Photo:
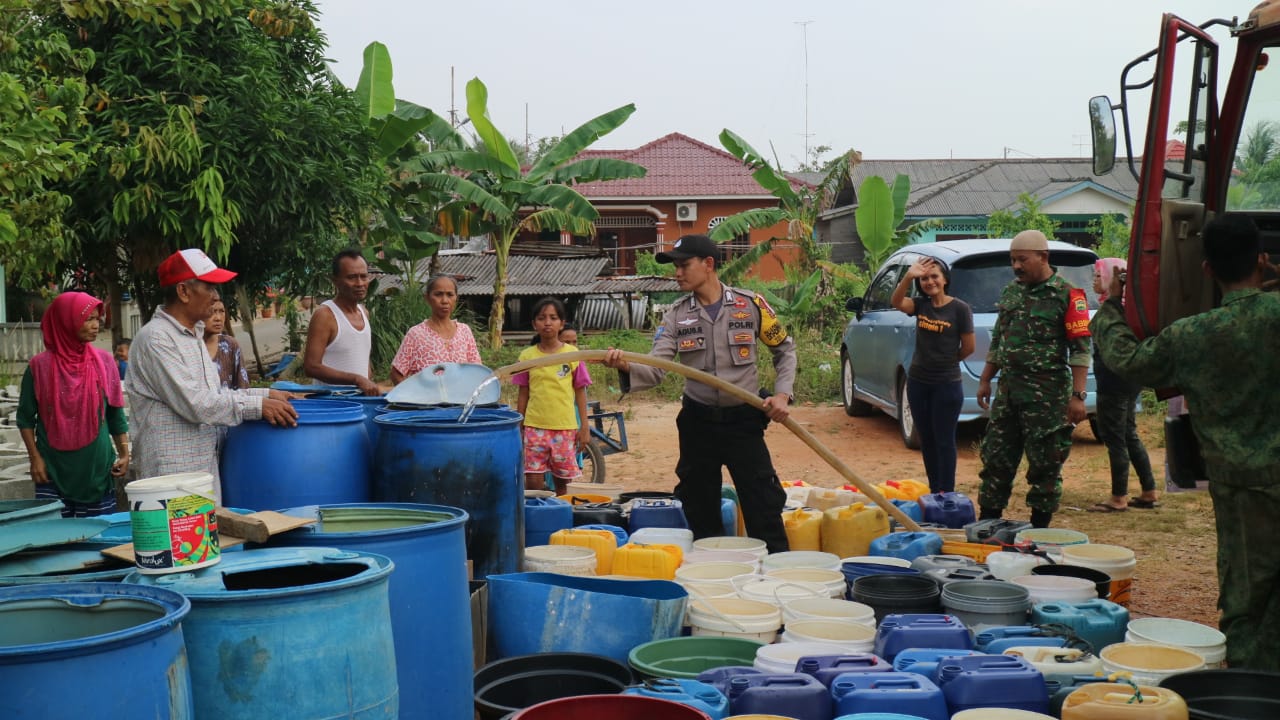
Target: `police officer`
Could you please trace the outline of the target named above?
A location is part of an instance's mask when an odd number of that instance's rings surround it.
[[[1174,322],[1157,335],[1139,341],[1125,321],[1122,280],[1113,277],[1109,297],[1090,324],[1105,365],[1128,380],[1150,387],[1176,387],[1183,392],[1194,415],[1194,430],[1203,452],[1216,517],[1220,626],[1226,637],[1226,661],[1234,669],[1280,672],[1280,552],[1280,428],[1273,400],[1280,354],[1280,295],[1261,291],[1265,276],[1271,272],[1255,222],[1245,215],[1225,215],[1205,225],[1202,235],[1206,268],[1223,291],[1220,307]]]
[[[690,292],[673,305],[656,331],[651,355],[667,359],[678,357],[680,364],[703,371],[755,394],[759,390],[756,362],[759,341],[772,353],[776,376],[773,394],[764,400],[764,412],[708,385],[691,380],[685,382],[683,404],[677,419],[680,452],[676,470],[679,481],[675,489],[696,538],[723,534],[721,519],[721,466],[727,467],[736,487],[748,535],[764,541],[770,553],[789,549],[781,515],[785,498],[764,439],[764,430],[769,420],[783,421],[787,416],[797,365],[795,345],[766,301],[752,292],[722,285],[715,272],[719,259],[719,247],[706,235],[687,235],[678,239],[671,250],[656,255],[658,262],[675,264],[675,278],[681,290]],[[653,387],[661,381],[665,371],[646,365],[631,365],[612,347],[603,364],[619,370],[623,392]]]
[[[1048,527],[1061,498],[1061,470],[1070,452],[1072,427],[1085,419],[1086,380],[1090,359],[1087,298],[1082,290],[1073,287],[1050,266],[1048,240],[1040,231],[1026,230],[1015,236],[1010,245],[1010,260],[1016,278],[1002,292],[998,305],[999,309],[977,395],[979,406],[992,412],[981,447],[982,462],[980,495],[981,519],[999,519],[1009,499],[1022,455],[1028,459],[1027,481],[1030,486],[1026,497],[1033,527]],[[991,381],[998,371],[1000,375],[996,399],[991,403]]]

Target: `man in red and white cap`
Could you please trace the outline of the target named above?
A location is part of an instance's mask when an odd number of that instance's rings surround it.
[[[217,371],[203,341],[204,322],[211,316],[217,285],[230,280],[237,274],[218,267],[202,250],[188,249],[174,253],[162,262],[157,271],[165,302],[132,341],[130,369],[125,382],[131,409],[130,414],[135,463],[141,478],[181,472],[208,472],[215,478],[215,493],[221,501],[217,454],[218,426],[235,426],[246,420],[265,419],[277,426],[295,427],[297,414],[288,401],[288,393],[260,388],[233,390],[222,388]]]

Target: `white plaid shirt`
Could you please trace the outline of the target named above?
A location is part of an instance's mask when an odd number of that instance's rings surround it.
[[[197,322],[194,329],[188,329],[162,309],[157,309],[154,316],[139,332],[130,346],[130,361],[124,387],[129,396],[130,412],[130,433],[133,445],[133,461],[141,478],[181,472],[210,472],[217,482],[219,475],[217,451],[218,426],[234,426],[244,421],[262,418],[262,399],[270,392],[264,388],[233,390],[222,388],[217,369],[209,355],[203,340],[203,322]]]

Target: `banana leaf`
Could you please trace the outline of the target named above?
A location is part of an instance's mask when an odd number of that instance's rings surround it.
[[[560,141],[538,160],[528,173],[531,178],[540,178],[558,166],[570,160],[588,147],[601,137],[613,131],[629,118],[635,111],[635,104],[628,104],[593,118],[564,136]]]
[[[487,107],[487,88],[478,77],[469,81],[466,86],[467,110],[468,117],[485,147],[485,151],[519,173],[520,165],[506,138],[494,125],[490,119]]]

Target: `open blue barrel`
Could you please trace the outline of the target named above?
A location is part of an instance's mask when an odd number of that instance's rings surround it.
[[[287,509],[285,514],[318,518],[319,523],[270,538],[271,546],[322,546],[387,555],[396,564],[388,589],[400,693],[400,719],[405,720],[470,720],[474,711],[469,686],[472,676],[472,636],[465,550],[466,512],[445,506],[386,503],[337,505]]]
[[[490,644],[499,658],[549,652],[574,652],[605,656],[626,663],[633,647],[649,642],[678,636],[681,632],[688,595],[683,587],[671,581],[598,578],[532,572],[489,576],[489,616]]]
[[[34,720],[48,718],[150,718],[188,720],[195,717],[191,684],[181,622],[191,608],[184,596],[168,590],[111,583],[62,583],[0,588],[0,689],[0,717],[12,720]]]
[[[358,403],[342,400],[307,400],[295,401],[298,418],[297,428],[279,428],[263,420],[245,422],[228,430],[220,468],[223,505],[257,510],[275,510],[279,508],[312,505],[367,502],[370,498],[370,470],[371,448],[366,430],[364,409]]]
[[[125,583],[161,587],[183,593],[191,602],[191,611],[183,624],[195,703],[203,717],[225,720],[364,718],[396,718],[398,711],[398,689],[388,597],[388,581],[394,564],[385,556],[326,548],[287,547],[251,550],[225,555],[219,564],[193,571],[163,575],[130,574]]]
[[[496,573],[517,572],[520,568],[524,536],[524,501],[522,447],[519,426],[521,415],[507,408],[477,408],[466,423],[459,423],[462,407],[383,413],[374,418],[380,429],[373,471],[374,501],[425,503],[461,508],[469,515],[467,554],[477,580]]]

